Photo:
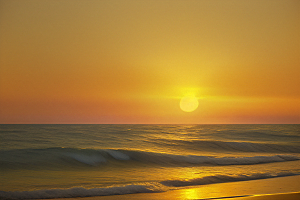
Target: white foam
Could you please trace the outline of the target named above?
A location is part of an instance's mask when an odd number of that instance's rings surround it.
[[[161,192],[157,186],[149,184],[151,185],[129,185],[117,187],[99,188],[87,189],[80,187],[73,188],[67,189],[55,189],[47,190],[25,191],[18,191],[8,192],[0,191],[0,199],[37,199],[60,198],[83,197],[101,196],[118,195],[128,194],[141,193]]]
[[[130,157],[127,155],[121,152],[113,150],[105,150],[109,155],[118,160],[130,160]]]
[[[241,181],[253,180],[271,178],[287,176],[298,175],[293,173],[287,172],[283,172],[275,175],[274,174],[264,173],[260,173],[248,175],[229,176],[225,175],[208,176],[200,178],[187,180],[171,180],[160,182],[163,184],[167,186],[178,187],[188,186],[197,185],[202,185],[218,183],[232,182]]]
[[[151,183],[153,182],[139,184],[135,185],[128,185],[115,187],[99,188],[86,189],[82,187],[78,187],[67,189],[49,189],[45,190],[25,191],[9,191],[11,192],[0,191],[0,199],[39,199],[66,198],[85,197],[102,196],[119,195],[141,193],[145,193],[162,192],[171,189],[170,187],[180,187],[196,185],[203,185],[216,183],[220,183],[241,181],[262,179],[280,177],[286,176],[299,175],[294,173],[286,172],[282,172],[277,174],[261,173],[254,174],[248,175],[240,175],[232,176],[222,175],[208,176],[200,178],[187,180],[169,180],[163,181],[159,183]]]
[[[82,163],[95,166],[101,163],[106,162],[106,159],[102,156],[100,154],[98,155],[87,155],[72,153],[66,153],[68,154],[64,154],[67,155],[69,157],[70,157]]]

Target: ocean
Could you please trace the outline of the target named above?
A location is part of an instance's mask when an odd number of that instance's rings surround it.
[[[274,178],[274,177],[293,176],[300,174],[300,125],[142,125],[81,125],[0,125],[0,199],[37,199],[102,196],[162,192],[210,184]]]

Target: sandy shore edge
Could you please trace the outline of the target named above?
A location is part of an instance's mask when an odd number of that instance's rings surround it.
[[[275,194],[257,195],[250,196],[246,197],[240,197],[234,198],[232,199],[241,200],[300,200],[300,192],[295,192],[293,193]]]
[[[275,194],[254,195],[237,196],[233,196],[210,198],[192,199],[195,200],[224,200],[228,199],[235,200],[300,200],[300,190],[299,192]],[[92,197],[74,198],[67,198],[51,199],[54,200],[64,199],[67,200],[109,200],[107,199],[114,200],[127,200],[132,199],[137,200],[135,199],[148,200],[163,200],[167,198],[163,197],[166,195],[160,196],[159,194],[154,196],[146,194],[135,194],[135,196],[134,197],[130,195],[117,195],[105,197],[100,196],[96,197]],[[179,199],[181,198],[167,197],[170,199]],[[183,200],[188,200],[187,198],[183,198]]]

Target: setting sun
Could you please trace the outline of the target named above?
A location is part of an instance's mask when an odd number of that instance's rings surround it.
[[[192,96],[186,96],[182,98],[180,102],[180,107],[183,111],[187,112],[191,112],[197,109],[198,105],[198,99],[196,97]]]

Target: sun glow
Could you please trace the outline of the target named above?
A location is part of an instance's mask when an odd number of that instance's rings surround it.
[[[186,112],[191,112],[197,109],[198,107],[198,99],[196,97],[192,96],[186,96],[182,98],[181,97],[180,106],[181,110],[185,111]]]

